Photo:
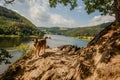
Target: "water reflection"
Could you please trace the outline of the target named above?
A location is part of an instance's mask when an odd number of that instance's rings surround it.
[[[0,48],[5,48],[18,46],[23,42],[27,42],[31,39],[28,37],[23,38],[19,37],[0,37]]]

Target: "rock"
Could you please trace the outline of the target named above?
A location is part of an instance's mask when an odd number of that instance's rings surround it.
[[[72,45],[66,45],[58,47],[58,49],[64,52],[67,52],[67,54],[75,54],[77,50],[79,50],[81,49],[77,47]]]

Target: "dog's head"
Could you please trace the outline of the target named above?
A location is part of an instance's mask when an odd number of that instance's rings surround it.
[[[39,42],[38,41],[38,39],[36,38],[31,40],[35,43]]]
[[[49,36],[45,36],[44,39],[51,39],[51,37]]]

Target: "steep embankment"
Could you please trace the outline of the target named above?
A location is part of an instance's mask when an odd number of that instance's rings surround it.
[[[40,32],[37,28],[37,27],[24,17],[11,10],[4,7],[0,6],[0,36],[1,34],[8,35],[21,35],[19,36],[24,35],[36,35],[34,34],[38,35]]]
[[[39,58],[35,58],[34,50],[33,50],[17,61],[12,65],[10,66],[6,72],[2,75],[1,79],[4,80],[34,80],[32,79],[37,80],[119,80],[120,78],[120,69],[119,71],[120,65],[120,25],[119,27],[114,26],[114,24],[109,25],[107,28],[100,32],[100,34],[95,37],[86,47],[80,49],[69,45],[68,46],[64,46],[57,48],[51,49],[47,49],[46,53],[42,54]]]

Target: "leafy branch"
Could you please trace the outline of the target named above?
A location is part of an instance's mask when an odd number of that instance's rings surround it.
[[[12,57],[7,50],[3,49],[0,49],[0,65],[1,63],[10,64],[11,63],[9,59],[12,58]]]

